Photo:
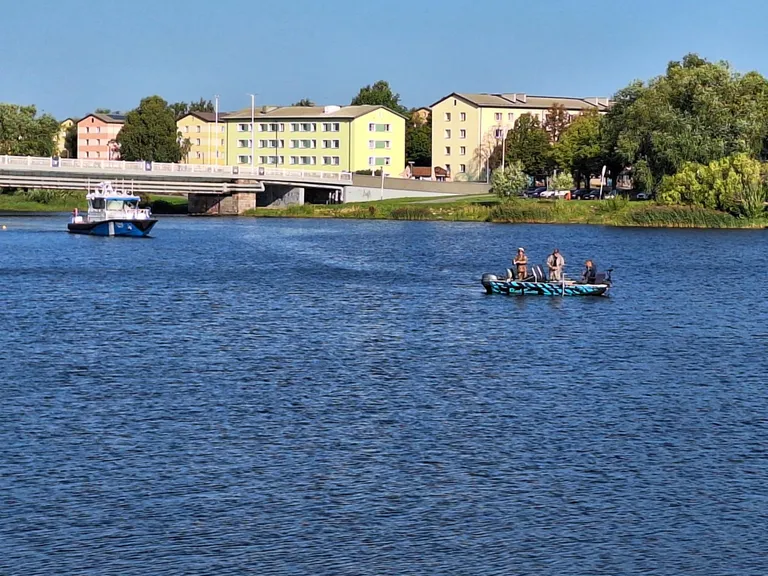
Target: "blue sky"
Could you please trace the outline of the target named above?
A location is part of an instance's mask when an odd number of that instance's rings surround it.
[[[4,2],[0,19],[0,102],[31,103],[59,118],[82,115],[98,107],[126,110],[135,107],[143,96],[158,94],[170,101],[191,100],[220,94],[222,111],[250,106],[249,92],[257,92],[257,104],[288,104],[305,96],[320,104],[347,104],[362,85],[386,78],[408,106],[428,105],[451,92],[522,92],[539,95],[609,96],[635,78],[646,79],[663,72],[667,62],[694,51],[711,60],[728,60],[739,71],[757,70],[768,76],[768,46],[763,29],[768,18],[768,2],[757,0],[427,0],[293,0],[289,2],[254,0],[136,0],[120,3],[89,0]]]

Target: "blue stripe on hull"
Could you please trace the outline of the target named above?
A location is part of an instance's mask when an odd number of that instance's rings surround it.
[[[75,233],[102,236],[114,236],[143,237],[148,235],[154,226],[155,222],[141,222],[146,225],[144,230],[131,221],[121,221],[111,220],[97,223],[91,226],[87,226],[69,225],[69,231]]]
[[[488,281],[485,285],[488,292],[492,293],[510,295],[580,296],[597,296],[605,294],[609,287],[604,284],[581,284],[565,285],[554,283],[535,282],[501,281]]]

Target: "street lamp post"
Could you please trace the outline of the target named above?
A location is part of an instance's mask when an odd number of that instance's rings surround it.
[[[251,98],[251,164],[252,172],[255,164],[255,98],[256,94],[250,94]]]
[[[219,99],[219,95],[214,95],[215,105],[215,147],[216,165],[219,166],[219,142],[220,136],[218,128],[218,121]]]

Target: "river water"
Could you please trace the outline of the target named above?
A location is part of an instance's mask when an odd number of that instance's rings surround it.
[[[768,273],[768,235],[762,231],[712,231],[374,221],[163,218],[150,239],[106,239],[66,234],[66,215],[0,219],[0,357],[0,575],[119,575],[175,574],[410,575],[767,574],[768,570]],[[486,297],[478,280],[483,272],[504,270],[519,244],[539,263],[558,245],[574,274],[587,256],[614,269],[615,289],[609,298]]]

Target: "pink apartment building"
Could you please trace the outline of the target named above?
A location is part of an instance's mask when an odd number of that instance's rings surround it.
[[[77,157],[81,159],[91,159],[116,160],[120,158],[119,149],[116,142],[117,135],[125,122],[125,116],[120,114],[110,114],[92,113],[81,119],[78,123],[78,134]]]

